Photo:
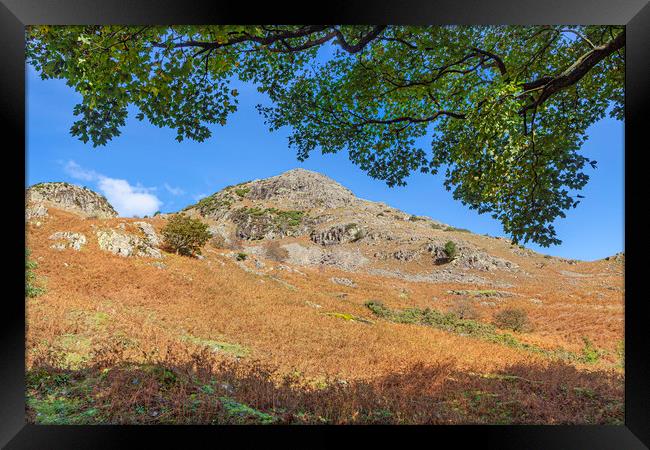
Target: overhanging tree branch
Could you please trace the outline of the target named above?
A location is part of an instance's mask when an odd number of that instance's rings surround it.
[[[546,76],[522,85],[523,91],[532,91],[541,89],[539,95],[530,103],[525,106],[520,110],[520,114],[524,114],[529,110],[538,107],[552,95],[575,84],[587,74],[594,66],[607,57],[625,46],[625,32],[621,32],[612,40],[602,45],[595,47],[590,51],[584,54],[570,66],[560,74],[556,76]]]
[[[245,32],[236,33],[229,39],[223,42],[189,40],[172,44],[171,48],[179,48],[196,47],[204,50],[224,48],[250,42],[265,46],[281,43],[283,47],[276,47],[268,50],[275,53],[286,53],[297,52],[317,46],[336,38],[334,42],[350,54],[358,53],[369,43],[380,35],[388,27],[384,25],[375,26],[371,31],[364,35],[355,43],[348,42],[343,34],[337,27],[317,25],[319,26],[305,26],[293,31],[275,30],[264,36],[258,36]],[[299,44],[291,44],[289,40],[315,35],[327,31],[324,35]],[[169,44],[162,42],[152,42],[151,45],[155,48],[168,48]],[[270,30],[265,27],[266,32]]]

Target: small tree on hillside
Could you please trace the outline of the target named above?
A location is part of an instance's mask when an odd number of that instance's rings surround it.
[[[448,261],[452,261],[457,255],[458,252],[456,244],[452,241],[447,241],[444,247],[444,250],[447,256],[448,260]]]
[[[190,256],[197,254],[201,254],[201,248],[212,236],[208,229],[208,225],[196,219],[186,216],[182,213],[171,217],[166,225],[162,230],[164,245],[171,251],[181,255]]]

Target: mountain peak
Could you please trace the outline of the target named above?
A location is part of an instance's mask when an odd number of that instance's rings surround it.
[[[357,199],[351,191],[332,179],[320,173],[300,168],[296,168],[285,172],[277,176],[245,183],[242,187],[250,189],[246,197],[252,200],[261,200],[276,201],[291,209],[303,210],[315,208],[335,208],[348,205]]]

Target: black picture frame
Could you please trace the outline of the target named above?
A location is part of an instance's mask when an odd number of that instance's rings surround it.
[[[0,46],[3,56],[0,62],[1,124],[5,141],[9,138],[15,144],[5,148],[4,159],[15,157],[4,172],[6,202],[4,222],[15,226],[3,247],[12,253],[5,274],[11,289],[4,289],[0,355],[0,444],[9,448],[108,448],[125,447],[143,437],[153,446],[154,439],[166,447],[181,441],[186,448],[190,439],[202,447],[224,445],[224,438],[235,438],[240,444],[252,438],[303,441],[311,446],[328,442],[335,445],[348,440],[351,435],[370,441],[407,445],[416,437],[430,444],[448,441],[461,446],[470,442],[489,448],[517,448],[635,449],[650,447],[650,371],[648,363],[647,300],[642,294],[643,247],[639,244],[646,221],[639,217],[646,210],[642,157],[649,147],[645,136],[650,68],[650,5],[646,0],[609,1],[605,0],[505,0],[490,2],[474,0],[415,1],[332,1],[299,5],[257,4],[242,2],[184,2],[161,0],[104,1],[62,0],[0,0]],[[25,333],[24,274],[20,273],[24,256],[24,206],[25,154],[25,87],[24,26],[32,24],[98,24],[102,23],[123,24],[276,23],[406,23],[424,25],[457,24],[626,24],[625,199],[625,226],[626,244],[625,309],[625,424],[620,426],[446,426],[424,427],[292,427],[48,426],[25,424],[24,339]]]

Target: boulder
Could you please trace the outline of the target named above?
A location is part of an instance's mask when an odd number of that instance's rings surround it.
[[[57,250],[64,250],[68,248],[78,251],[85,245],[87,241],[85,235],[80,233],[70,232],[56,232],[50,236],[49,235],[49,239],[57,241],[50,247]]]
[[[144,222],[134,222],[134,225],[138,227],[144,234],[147,241],[151,246],[158,247],[162,242],[156,232],[154,228],[150,223]]]
[[[36,203],[27,206],[25,212],[25,219],[28,221],[35,218],[43,218],[48,216],[48,211],[46,207],[45,207],[43,203]]]
[[[143,257],[162,258],[160,250],[152,246],[146,239],[127,233],[119,232],[115,230],[100,230],[96,232],[100,249],[104,250],[123,257],[136,256]]]
[[[356,284],[354,281],[347,278],[342,278],[332,277],[330,280],[332,283],[345,286],[354,288],[358,286]]]

